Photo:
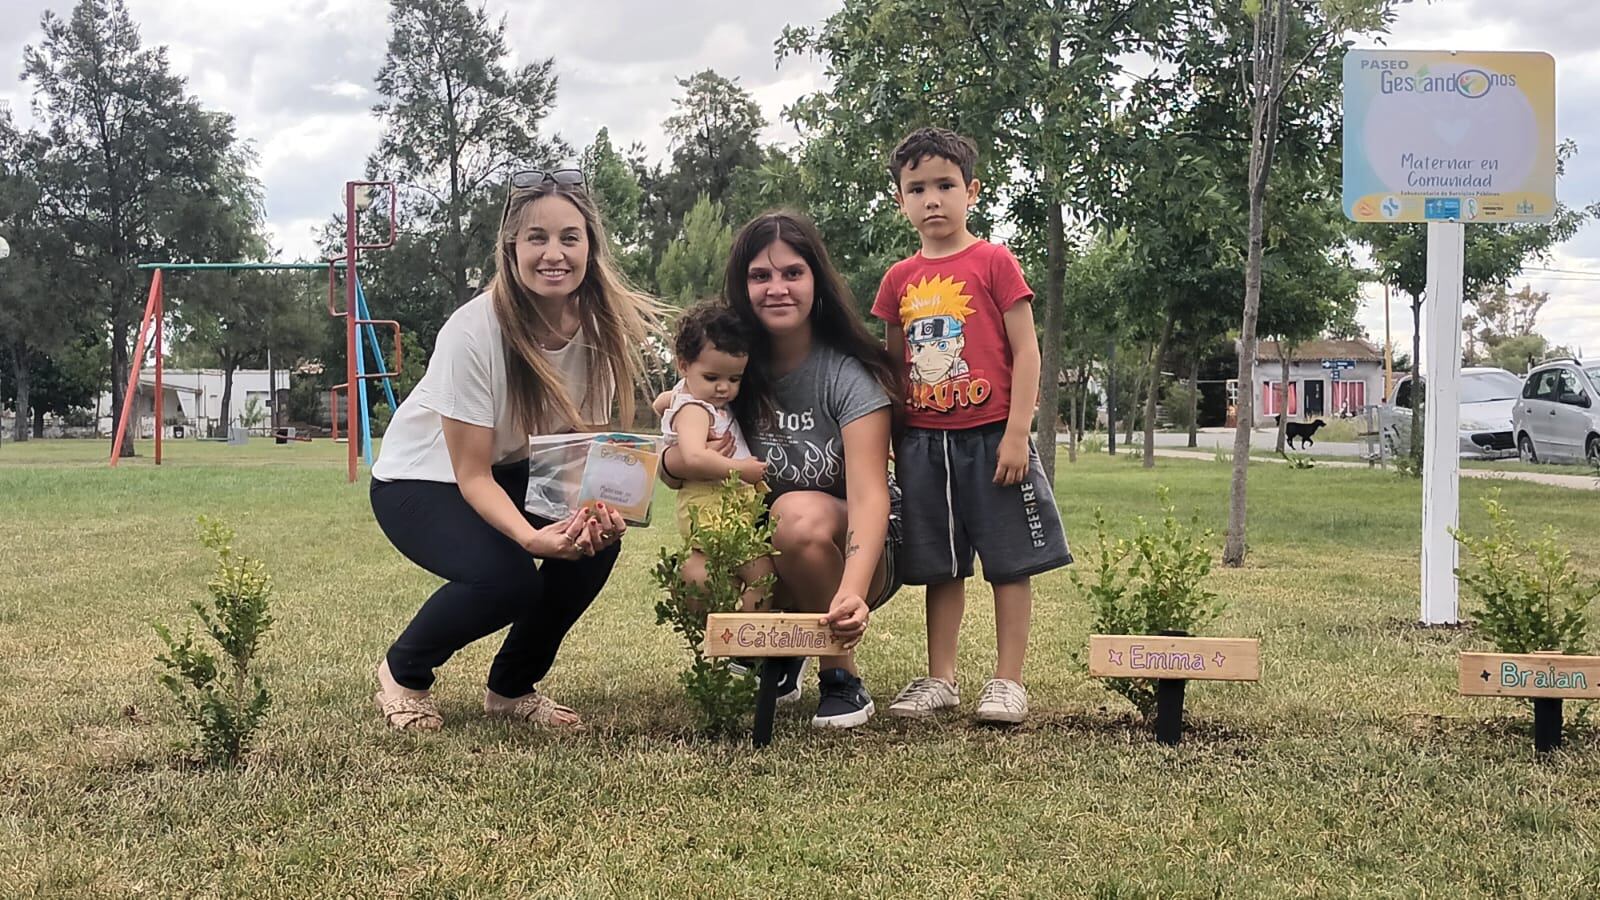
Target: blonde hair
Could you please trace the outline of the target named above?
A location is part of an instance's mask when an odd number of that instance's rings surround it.
[[[515,251],[516,236],[526,210],[539,199],[556,195],[574,204],[584,219],[589,245],[588,261],[584,277],[576,291],[583,341],[597,354],[603,369],[591,377],[581,405],[590,409],[605,409],[608,391],[616,391],[620,422],[631,422],[636,407],[633,386],[643,381],[643,350],[649,337],[661,333],[661,308],[653,298],[633,288],[612,259],[608,238],[592,200],[582,188],[549,182],[530,188],[512,190],[499,232],[496,272],[490,287],[494,312],[501,326],[507,366],[508,405],[519,427],[534,435],[568,424],[583,431],[604,427],[606,423],[586,423],[560,374],[535,339],[535,325],[540,319],[531,293],[518,281]]]

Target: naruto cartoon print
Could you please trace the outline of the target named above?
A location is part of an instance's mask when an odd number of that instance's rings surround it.
[[[948,412],[955,409],[981,406],[991,394],[990,383],[980,372],[974,373],[963,355],[967,345],[966,330],[967,319],[973,314],[972,297],[965,293],[966,284],[947,277],[927,277],[906,287],[900,306],[900,314],[907,342],[910,381],[909,404],[913,410]]]

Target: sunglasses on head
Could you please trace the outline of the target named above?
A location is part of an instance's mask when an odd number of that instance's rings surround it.
[[[529,189],[550,182],[565,186],[582,186],[586,183],[583,174],[579,169],[571,168],[552,170],[530,169],[514,172],[509,183],[515,189]]]
[[[533,189],[547,183],[554,183],[559,186],[574,187],[582,187],[585,183],[583,173],[573,167],[553,170],[529,169],[514,172],[510,179],[511,188],[508,192],[502,210],[502,225],[506,222],[510,212],[513,195],[520,191]]]

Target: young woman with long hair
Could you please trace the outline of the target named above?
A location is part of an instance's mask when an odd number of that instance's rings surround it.
[[[488,674],[484,711],[532,724],[571,727],[581,723],[576,713],[536,691],[567,632],[606,584],[626,525],[614,510],[578,511],[561,522],[544,521],[522,510],[529,480],[529,436],[599,429],[611,420],[614,402],[624,422],[632,418],[633,388],[642,374],[641,348],[658,323],[655,302],[630,288],[609,254],[606,233],[577,169],[528,170],[514,174],[498,235],[495,276],[487,290],[459,308],[440,330],[426,374],[396,412],[373,470],[371,501],[379,527],[404,556],[447,582],[429,597],[377,666],[377,703],[390,727],[434,731],[443,721],[430,692],[436,668],[467,644],[511,626]]]
[[[774,595],[779,608],[819,613],[852,648],[866,629],[870,612],[896,590],[889,453],[890,441],[902,418],[898,370],[886,350],[867,330],[813,223],[798,214],[781,211],[758,216],[735,237],[725,275],[725,297],[755,337],[741,390],[732,406],[754,454],[767,463],[778,580]],[[859,678],[853,654],[819,659],[821,696],[814,726],[852,728],[867,721],[875,709]],[[798,699],[804,658],[794,660],[779,691],[784,698]],[[662,459],[670,481],[675,454],[670,449]]]

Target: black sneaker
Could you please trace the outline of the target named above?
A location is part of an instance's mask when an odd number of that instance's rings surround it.
[[[821,672],[819,676],[821,697],[816,715],[812,720],[812,726],[827,728],[852,728],[866,723],[875,711],[874,704],[859,678],[843,668],[833,668]]]

